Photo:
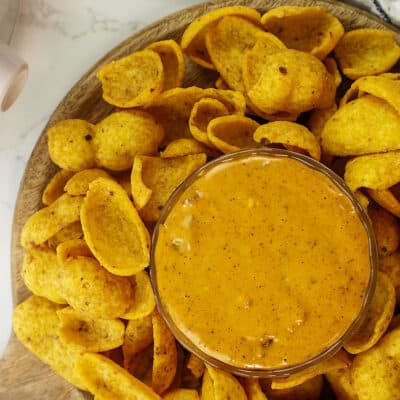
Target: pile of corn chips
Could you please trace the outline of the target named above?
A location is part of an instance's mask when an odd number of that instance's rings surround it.
[[[388,73],[400,58],[400,49],[391,32],[371,29],[360,29],[346,32],[338,19],[322,7],[279,7],[261,15],[257,10],[242,6],[233,6],[214,10],[192,22],[183,34],[180,46],[173,40],[160,41],[101,68],[97,75],[102,84],[104,100],[117,107],[114,112],[95,125],[83,120],[63,120],[47,130],[50,159],[60,168],[43,192],[44,207],[27,220],[22,232],[21,242],[26,251],[21,275],[33,295],[14,309],[14,330],[21,342],[55,371],[80,389],[92,392],[97,400],[120,399],[221,400],[320,399],[328,384],[339,400],[400,399],[400,315],[394,315],[400,300],[400,231],[397,218],[400,214],[400,73]],[[179,345],[157,311],[147,268],[149,264],[150,234],[172,192],[195,170],[219,154],[262,145],[270,145],[296,151],[322,161],[343,177],[368,210],[375,231],[381,257],[377,288],[364,325],[336,356],[287,379],[243,379],[206,365]],[[183,87],[186,62],[193,62],[219,73],[215,88]],[[343,93],[342,74],[355,82]]]

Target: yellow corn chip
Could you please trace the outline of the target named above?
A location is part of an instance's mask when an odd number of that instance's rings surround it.
[[[154,295],[150,281],[149,277],[146,271],[139,271],[135,276],[135,282],[133,298],[132,304],[126,313],[120,317],[125,319],[132,320],[144,317],[152,313],[155,307],[155,300]]]
[[[86,353],[77,361],[76,371],[90,392],[100,399],[105,400],[114,400],[118,399],[131,400],[161,400],[161,398],[149,387],[137,379],[117,364],[105,357],[98,354]]]
[[[359,400],[356,392],[352,384],[351,379],[350,372],[350,368],[344,368],[346,369],[341,369],[329,372],[325,374],[325,377],[329,383],[336,396],[337,400]]]
[[[340,21],[330,13],[323,7],[310,7],[282,6],[270,10],[262,16],[261,21],[266,30],[277,36],[287,47],[310,53],[320,59],[324,59],[334,48],[344,33],[344,29]]]
[[[62,306],[53,303],[45,298],[36,296],[31,296],[26,300],[15,308],[13,316],[13,325],[14,331],[18,339],[33,353],[45,363],[51,366],[54,371],[71,383],[81,389],[86,390],[86,386],[74,369],[81,354],[80,353],[61,342],[58,333],[60,323],[57,315],[57,311],[62,309]]]
[[[78,312],[70,307],[56,311],[60,321],[59,335],[61,342],[71,348],[85,352],[103,352],[121,346],[123,342],[125,327],[122,321],[118,319],[95,319],[89,318],[85,315]]]
[[[144,350],[153,343],[153,334],[152,317],[150,315],[129,321],[126,328],[124,340],[122,348],[123,353],[124,365],[125,369],[129,370],[133,359],[136,355]]]
[[[214,148],[213,144],[209,141],[207,134],[207,128],[210,121],[215,118],[222,116],[228,115],[229,111],[221,101],[211,98],[204,98],[195,103],[190,115],[189,124],[190,131],[193,137],[200,142],[203,143],[209,147]]]
[[[44,247],[30,249],[25,255],[21,272],[22,277],[26,285],[35,295],[44,297],[56,303],[63,304],[68,303],[60,296],[60,276],[61,272],[55,251],[45,247]]]
[[[56,249],[57,259],[60,264],[64,263],[68,258],[81,256],[88,257],[92,257],[93,255],[89,248],[84,240],[80,239],[73,239],[71,240],[67,240],[59,244]]]
[[[95,126],[86,121],[78,119],[69,119],[61,121],[54,125],[47,131],[48,139],[48,149],[51,160],[61,168],[70,171],[78,171],[83,169],[96,167],[95,153],[92,141],[95,134]]]
[[[160,158],[170,158],[203,153],[210,157],[216,157],[220,154],[218,150],[209,147],[198,141],[194,139],[186,138],[177,139],[169,143],[165,149],[160,154]],[[210,98],[206,100],[211,100]]]
[[[204,374],[205,369],[205,365],[203,361],[193,354],[189,354],[186,366],[187,369],[189,369],[194,377],[199,378]]]
[[[293,114],[304,112],[316,108],[329,108],[334,104],[336,88],[333,78],[326,69],[323,63],[315,57],[309,54],[297,50],[287,49],[281,49],[265,55],[265,62],[263,70],[260,77],[256,83],[248,90],[247,94],[252,103],[263,112],[269,114],[275,114],[279,112],[287,112]],[[303,78],[307,75],[307,79]]]
[[[162,394],[168,389],[175,377],[177,366],[177,350],[174,336],[173,336],[159,314],[156,311],[152,316],[153,333],[154,343],[154,355],[152,375],[152,387],[155,392]]]
[[[378,246],[379,255],[381,256],[388,255],[394,252],[398,249],[400,242],[400,228],[396,218],[389,213],[385,210],[381,208],[374,208],[370,207],[368,210],[369,217],[370,217]]]
[[[67,226],[79,220],[79,214],[83,199],[82,197],[72,197],[65,193],[50,205],[38,211],[29,217],[22,230],[21,237],[21,245],[26,248],[31,248],[42,244]]]
[[[162,61],[159,55],[154,51],[148,49],[141,51],[135,52],[125,57],[104,66],[97,72],[97,77],[101,81],[103,90],[103,99],[110,104],[123,108],[127,108],[141,106],[148,104],[162,91],[164,84],[164,71]]]
[[[240,16],[256,23],[260,22],[260,14],[253,8],[241,6],[232,6],[228,7],[218,8],[207,13],[194,20],[186,29],[182,36],[181,42],[181,46],[183,50],[193,61],[206,68],[215,69],[205,45],[205,36],[208,30],[215,25],[218,20],[227,15],[235,15]]]
[[[349,187],[354,191],[362,187],[378,190],[386,189],[400,182],[400,152],[386,152],[388,153],[367,155],[357,157],[346,164],[346,168],[344,178]]]
[[[79,239],[83,238],[83,233],[80,221],[78,220],[68,225],[63,228],[50,238],[48,240],[48,246],[54,250],[59,244],[64,242],[68,240]]]
[[[127,309],[131,306],[133,297],[133,290],[130,282],[128,278],[113,275],[106,270],[94,259],[89,257],[78,256],[69,258],[63,262],[63,274],[61,278],[61,283],[62,289],[60,293],[72,307],[84,315],[88,318],[97,319],[113,319],[118,317],[125,313]]]
[[[208,123],[207,132],[208,138],[212,144],[222,152],[225,153],[236,151],[243,148],[250,147],[255,147],[256,143],[253,139],[253,134],[259,126],[257,122],[245,116],[233,115],[228,115],[216,118],[215,118]]]
[[[400,329],[398,328],[386,334],[377,344],[369,350],[358,355],[354,359],[351,368],[351,380],[354,388],[358,396],[358,400],[383,400],[392,399],[390,400],[400,399],[399,385],[400,375]]]
[[[369,75],[374,75],[389,71],[396,63],[400,57],[400,48],[397,44],[393,33],[392,32],[375,29],[357,29],[345,33],[335,49],[335,56],[344,74],[351,79],[355,79]]]
[[[336,355],[322,362],[303,371],[297,373],[293,375],[288,378],[276,378],[272,379],[271,388],[274,389],[284,389],[293,387],[301,384],[314,377],[318,375],[324,374],[330,371],[340,369],[347,368],[350,364],[350,360],[348,355],[341,349]]]
[[[154,51],[160,56],[163,67],[164,75],[164,79],[163,90],[167,90],[173,88],[182,86],[185,72],[185,64],[183,55],[181,47],[173,40],[165,40],[151,43],[147,48]]]
[[[207,364],[207,372],[211,378],[215,400],[227,400],[231,399],[240,400],[247,400],[246,394],[243,388],[238,381],[234,376],[226,372],[212,367]]]
[[[387,329],[393,316],[396,300],[396,296],[394,287],[389,278],[386,274],[379,272],[378,274],[377,285],[363,325],[358,332],[352,337],[350,341],[346,343],[344,347],[346,351],[352,354],[357,354],[365,351],[369,349],[377,343],[379,339],[383,336]]]
[[[254,133],[254,140],[259,143],[272,144],[281,144],[287,148],[293,149],[294,148],[299,149],[304,151],[316,160],[319,160],[321,155],[321,150],[317,139],[306,127],[292,122],[280,121],[276,121],[260,126]]]
[[[400,202],[389,189],[378,190],[370,189],[366,189],[368,194],[375,202],[395,216],[400,218]]]
[[[255,45],[259,34],[264,32],[259,25],[243,18],[235,16],[225,16],[211,28],[206,33],[205,38],[207,50],[213,64],[223,79],[231,89],[243,92],[245,89],[242,76],[242,63],[243,55]]]
[[[71,196],[76,196],[80,195],[84,196],[89,189],[89,184],[94,180],[101,177],[112,179],[108,173],[101,169],[96,168],[92,169],[88,169],[84,170],[78,172],[68,180],[65,184],[64,190]]]
[[[103,178],[98,178],[90,184],[81,212],[81,220],[85,238],[90,249],[102,265],[113,274],[128,276],[136,273],[148,266],[150,238],[147,230],[123,188],[114,181]]]
[[[118,171],[130,169],[132,166],[134,157],[139,154],[149,155],[157,153],[158,147],[164,136],[163,128],[151,115],[145,112],[136,110],[129,111],[115,112],[104,119],[96,125],[96,136],[93,143],[96,150],[96,157],[98,164],[108,169]]]
[[[242,378],[240,381],[245,390],[247,397],[248,400],[267,400],[267,398],[265,394],[264,394],[262,390],[258,379],[246,378],[247,379]]]
[[[73,175],[72,171],[63,170],[59,170],[51,179],[44,190],[42,196],[42,201],[44,205],[49,205],[61,196],[64,192],[64,188],[65,184]]]

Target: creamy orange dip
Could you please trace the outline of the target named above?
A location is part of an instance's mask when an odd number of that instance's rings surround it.
[[[319,354],[343,335],[359,314],[370,275],[369,243],[366,231],[351,202],[329,178],[296,160],[287,158],[274,159],[263,155],[226,162],[214,167],[201,176],[184,191],[159,229],[154,259],[159,297],[163,308],[176,326],[197,347],[207,355],[235,367],[271,369],[297,364]]]

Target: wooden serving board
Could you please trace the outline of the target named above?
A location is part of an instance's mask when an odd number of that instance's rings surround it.
[[[69,118],[80,118],[96,123],[110,113],[114,108],[102,100],[101,86],[95,75],[96,70],[103,65],[144,47],[152,42],[169,38],[179,41],[186,26],[197,17],[216,8],[238,4],[250,6],[264,12],[271,8],[284,5],[308,6],[313,5],[324,6],[341,20],[347,30],[366,27],[392,30],[400,43],[400,31],[368,13],[338,1],[328,0],[259,0],[221,1],[215,0],[182,11],[167,17],[130,37],[103,57],[79,80],[56,108],[33,150],[22,180],[15,209],[12,237],[12,263],[13,300],[16,305],[28,297],[29,292],[19,275],[24,253],[19,240],[22,226],[30,215],[42,207],[41,196],[43,189],[58,168],[50,161],[47,149],[47,138],[45,133],[48,127],[61,120]],[[47,366],[24,348],[12,334],[4,358],[0,360],[0,400],[12,400],[36,399],[45,400],[90,399],[91,396],[78,390],[58,376]],[[211,86],[216,80],[216,73],[202,69],[188,61],[185,85]]]

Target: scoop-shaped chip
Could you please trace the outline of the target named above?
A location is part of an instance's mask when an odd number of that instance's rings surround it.
[[[299,385],[284,389],[271,389],[271,380],[261,380],[261,384],[267,396],[271,397],[277,400],[320,400],[323,388],[324,382],[322,374],[307,380]]]
[[[327,108],[333,106],[336,90],[334,80],[320,60],[310,54],[291,49],[281,49],[265,56],[266,62],[261,75],[257,82],[248,91],[248,96],[253,104],[262,111],[269,114],[274,114],[278,112],[300,113],[316,108]],[[303,78],[307,76],[306,80]]]
[[[54,250],[59,244],[64,242],[68,240],[79,239],[83,238],[83,233],[81,225],[80,220],[78,220],[68,225],[63,228],[50,238],[48,240],[48,246]]]
[[[44,208],[31,215],[25,223],[21,233],[21,245],[26,248],[31,248],[42,244],[70,224],[79,221],[80,209],[83,201],[83,197],[74,197],[64,194],[47,207]]]
[[[321,135],[323,149],[331,154],[340,156],[355,155],[359,155],[400,149],[400,138],[395,132],[400,129],[400,114],[390,105],[385,101],[373,96],[367,95],[354,100],[340,107],[337,111],[326,123]]]
[[[154,312],[152,316],[154,347],[154,354],[152,376],[152,387],[154,391],[161,394],[165,392],[169,387],[174,379],[177,368],[177,351],[175,339],[158,312]]]
[[[148,49],[136,52],[129,55],[104,66],[98,70],[97,75],[102,84],[103,98],[108,103],[122,108],[126,108],[142,106],[147,104],[160,94],[163,89],[164,83],[164,71],[162,61],[158,53],[152,50]]]
[[[324,7],[310,7],[282,6],[270,10],[262,16],[261,21],[266,30],[277,36],[287,47],[310,53],[320,59],[324,59],[335,47],[338,42],[344,34],[344,28],[340,21],[334,16]]]
[[[300,151],[304,151],[316,160],[319,160],[321,155],[321,150],[317,138],[304,126],[293,122],[283,121],[277,121],[262,125],[254,132],[254,140],[259,143],[270,144],[282,144],[284,147],[292,149],[300,149]]]
[[[387,153],[367,155],[357,157],[346,164],[346,168],[344,178],[346,182],[353,191],[363,187],[378,190],[386,189],[400,182],[400,152],[387,152]]]
[[[378,76],[369,76],[361,78],[355,81],[344,95],[340,102],[341,106],[358,97],[369,94],[384,100],[395,109],[397,113],[400,113],[400,93],[399,95],[400,87],[399,74],[383,74]]]
[[[122,345],[125,331],[125,327],[122,321],[118,319],[92,319],[70,307],[65,308],[56,312],[60,320],[59,336],[61,341],[66,345],[72,348],[85,352],[101,352],[113,349]]]
[[[215,118],[230,114],[227,108],[221,101],[211,98],[204,98],[195,103],[190,115],[189,122],[189,128],[192,135],[195,139],[209,147],[214,148],[214,146],[208,138],[207,133],[207,128],[210,121]]]
[[[389,277],[385,274],[381,272],[378,272],[377,285],[371,303],[367,312],[366,318],[360,330],[352,337],[350,341],[346,343],[344,347],[346,351],[352,354],[357,354],[365,351],[369,349],[377,343],[379,339],[383,336],[387,329],[393,316],[396,300],[395,289]]]
[[[131,178],[132,186],[132,193],[135,204],[139,211],[141,216],[145,221],[151,222],[158,221],[163,207],[174,190],[192,173],[206,162],[206,154],[196,154],[191,155],[171,158],[165,158],[141,156],[135,157]]]
[[[203,361],[201,360],[196,356],[194,354],[190,353],[187,360],[186,364],[186,368],[191,372],[194,377],[199,378],[204,374],[205,369],[205,365]]]
[[[86,386],[88,390],[98,398],[104,400],[114,400],[118,399],[135,400],[161,400],[161,398],[149,387],[143,383],[117,364],[106,357],[99,354],[85,353],[78,361],[76,367],[76,371]]]
[[[45,363],[51,366],[52,369],[65,379],[81,389],[86,390],[86,386],[75,371],[75,366],[81,354],[60,341],[58,332],[60,324],[57,311],[62,309],[62,306],[54,303],[42,297],[32,296],[26,300],[14,309],[13,318],[13,328],[17,337],[22,343],[25,346]]]
[[[215,400],[227,400],[231,399],[240,400],[247,400],[246,394],[243,388],[238,381],[234,376],[226,372],[212,367],[207,364],[207,372],[205,378],[208,374],[211,379],[213,390]]]
[[[231,89],[243,92],[245,91],[242,75],[242,65],[243,55],[255,45],[258,35],[263,33],[262,29],[258,24],[240,17],[234,16],[226,16],[207,31],[205,38],[207,50],[214,66],[221,76]]]
[[[133,275],[147,267],[149,262],[149,252],[150,238],[147,230],[123,188],[114,181],[103,178],[98,178],[90,184],[81,212],[81,220],[86,242],[95,256],[105,268],[114,274],[125,276]]]
[[[372,208],[371,206],[368,210],[369,217],[370,217],[378,246],[379,255],[381,256],[388,255],[394,252],[398,249],[400,242],[400,228],[397,219],[387,211],[381,208]]]
[[[93,258],[81,256],[69,258],[63,262],[63,274],[61,278],[62,288],[60,294],[75,309],[89,318],[96,319],[113,319],[123,315],[132,304],[133,294],[132,286],[128,278],[114,275],[110,273],[105,269]]]
[[[57,257],[58,262],[62,265],[68,258],[81,256],[88,257],[92,257],[93,255],[86,243],[83,239],[70,239],[72,240],[67,240],[59,244],[56,249]]]
[[[30,249],[25,255],[21,272],[22,277],[26,285],[35,295],[44,297],[56,303],[63,304],[67,303],[65,299],[60,296],[60,283],[59,274],[61,273],[55,250],[45,247],[44,247]]]
[[[389,278],[393,285],[395,289],[396,295],[396,305],[400,305],[400,253],[397,252],[390,255],[380,258],[379,263],[379,270],[383,271]]]
[[[225,16],[232,15],[240,16],[256,23],[260,22],[260,14],[253,8],[242,6],[229,6],[215,9],[201,16],[192,22],[186,29],[182,36],[181,43],[182,49],[191,60],[204,67],[210,69],[215,69],[207,50],[205,43],[205,36],[208,30],[215,25],[218,20]]]
[[[78,119],[69,119],[58,122],[47,130],[48,140],[48,149],[51,160],[61,168],[70,171],[78,171],[83,169],[96,167],[95,153],[92,141],[95,135],[95,126],[86,121]]]
[[[160,56],[163,67],[164,75],[164,79],[163,90],[167,90],[173,88],[182,86],[185,72],[185,64],[183,55],[181,47],[173,40],[170,39],[151,43],[147,48],[154,51]]]
[[[64,190],[71,196],[76,196],[80,195],[84,196],[89,189],[89,184],[97,178],[102,177],[112,179],[110,175],[105,171],[101,169],[97,168],[89,169],[80,171],[73,175],[65,184]]]
[[[169,143],[165,149],[160,153],[160,157],[163,158],[179,157],[182,156],[205,153],[209,157],[216,157],[220,155],[219,151],[204,144],[194,139],[186,138],[177,139]]]
[[[66,183],[74,174],[74,172],[61,169],[51,178],[43,192],[42,197],[42,201],[44,205],[49,205],[61,196],[64,192],[64,187]]]
[[[276,36],[268,32],[264,32],[257,35],[257,39],[253,47],[243,55],[242,68],[242,73],[244,85],[246,90],[250,90],[257,82],[261,75],[270,54],[280,49],[285,49],[286,47]]]
[[[155,307],[155,300],[154,295],[149,277],[147,271],[139,271],[135,276],[135,282],[133,298],[132,305],[125,314],[120,317],[125,319],[132,320],[144,317],[152,313]]]
[[[231,114],[244,114],[246,106],[246,102],[243,94],[235,91],[227,90],[222,90],[211,88],[205,89],[194,87],[172,89],[164,92],[153,101],[146,109],[150,113],[161,123],[165,131],[164,145],[176,139],[183,138],[192,138],[190,131],[188,121],[189,121],[191,112],[195,104],[201,99],[207,97],[216,99],[222,102]]]
[[[210,142],[223,153],[227,153],[247,147],[254,147],[256,144],[253,138],[254,133],[260,125],[252,119],[244,116],[234,115],[228,115],[226,116],[218,117],[210,121],[207,128],[207,135]]]
[[[247,397],[248,400],[267,400],[266,396],[262,390],[258,379],[248,378],[244,379],[243,377],[240,381],[242,385],[245,390]]]
[[[152,317],[149,315],[143,317],[132,320],[129,321],[126,328],[124,340],[122,348],[124,361],[124,366],[126,370],[131,370],[130,366],[133,358],[136,355],[147,348],[147,347],[153,343],[153,332]]]
[[[299,385],[312,378],[318,375],[324,374],[330,371],[349,367],[350,361],[348,354],[344,350],[340,350],[335,356],[323,361],[318,364],[307,369],[297,373],[287,378],[276,378],[272,379],[271,388],[274,389],[284,389],[293,387]]]
[[[108,169],[118,171],[131,169],[134,157],[139,154],[149,155],[157,153],[158,147],[164,137],[164,133],[162,125],[156,122],[154,118],[148,113],[137,110],[114,112],[96,125],[96,136],[93,143],[96,150],[96,157],[98,164]]]
[[[130,199],[132,198],[131,187],[131,178],[130,180],[131,174],[131,170],[127,170],[129,171],[113,172],[113,177],[117,182],[125,191]]]
[[[400,399],[399,387],[400,373],[400,328],[396,328],[388,333],[373,347],[369,350],[358,355],[354,359],[351,368],[351,380],[354,388],[358,396],[358,400],[375,400]]]
[[[346,369],[341,369],[329,372],[325,374],[325,377],[329,383],[338,400],[358,400],[357,394],[352,384],[351,379],[350,372],[350,368],[344,368]]]
[[[344,74],[351,79],[356,79],[363,76],[376,75],[390,70],[400,58],[400,48],[397,44],[393,32],[375,29],[355,29],[344,34],[337,46],[335,48],[335,56]]]
[[[163,398],[165,400],[199,400],[199,395],[197,391],[198,390],[192,389],[179,388],[168,392]]]
[[[371,189],[366,189],[368,194],[375,202],[395,216],[400,218],[400,203],[396,196],[395,196],[390,189],[377,190]]]

